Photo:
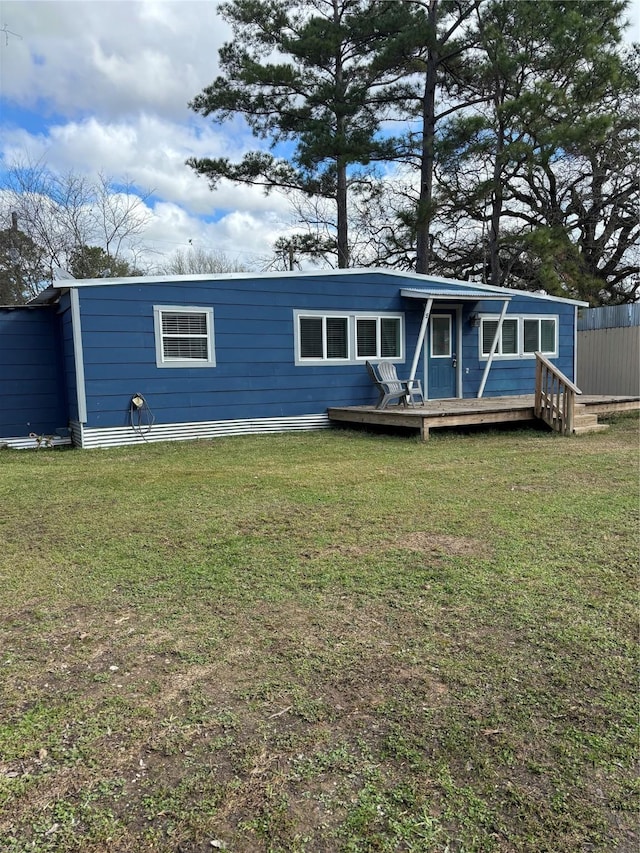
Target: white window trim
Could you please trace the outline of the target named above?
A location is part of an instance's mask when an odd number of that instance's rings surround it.
[[[524,315],[522,318],[522,342],[521,347],[523,352],[523,356],[527,358],[535,358],[535,351],[531,352],[524,352],[524,320],[531,320],[539,321],[544,320],[553,320],[555,324],[554,327],[554,349],[552,352],[543,350],[541,347],[542,342],[539,330],[539,341],[540,347],[537,351],[549,358],[558,357],[559,324],[557,315],[534,315],[528,316]]]
[[[382,361],[388,361],[399,363],[405,361],[405,335],[404,314],[400,312],[329,311],[307,310],[293,309],[294,330],[295,366],[309,366],[320,365],[333,366],[363,364],[367,361],[375,362]],[[300,318],[319,318],[339,318],[347,320],[347,358],[301,358]],[[398,319],[400,326],[400,354],[395,357],[369,356],[357,356],[356,320],[360,319],[377,320],[377,347],[379,348],[381,339],[380,328],[380,319]]]
[[[377,313],[363,313],[357,312],[353,314],[354,336],[354,358],[356,362],[361,363],[368,361],[400,361],[404,359],[399,356],[386,357],[381,354],[382,340],[382,319],[399,320],[399,334],[400,352],[402,356],[404,348],[404,340],[403,319],[402,315],[385,312]],[[376,349],[379,354],[362,356],[358,355],[357,344],[357,325],[359,320],[372,320],[376,322]]]
[[[156,365],[160,368],[189,368],[216,367],[214,325],[214,312],[212,307],[173,305],[157,305],[153,307],[154,317],[154,328],[156,351]],[[162,326],[161,318],[163,313],[177,314],[182,313],[195,313],[202,314],[206,317],[208,359],[173,359],[164,357]]]
[[[308,364],[347,364],[351,362],[352,346],[349,317],[348,313],[340,312],[299,311],[294,313],[295,317],[294,327],[295,343],[295,363],[303,365]],[[323,351],[326,352],[326,319],[338,319],[346,321],[347,329],[347,354],[345,358],[328,358],[325,354],[320,358],[302,358],[301,351],[300,319],[322,319],[323,339]]]
[[[553,352],[542,352],[547,358],[557,358],[559,351],[559,316],[544,314],[521,314],[517,315],[507,314],[504,320],[517,320],[518,349],[516,353],[501,354],[501,339],[498,343],[498,347],[494,355],[494,360],[508,360],[535,359],[535,352],[524,352],[524,320],[552,320],[555,325],[555,347]],[[483,341],[483,321],[499,321],[499,314],[480,314],[480,326],[478,330],[478,349],[480,361],[487,361],[490,353],[484,353],[482,349]]]

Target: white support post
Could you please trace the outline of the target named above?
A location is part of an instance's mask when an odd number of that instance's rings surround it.
[[[422,347],[424,342],[425,337],[430,314],[433,303],[433,298],[429,298],[426,302],[418,338],[409,376],[409,381],[414,381]]]
[[[501,333],[503,323],[510,300],[508,299],[504,301],[491,349],[486,363],[481,382],[480,387],[477,394],[477,398],[481,398],[483,394],[490,369],[492,365],[495,353]],[[480,327],[480,334],[482,334],[482,327]]]
[[[86,390],[85,386],[84,365],[79,297],[78,291],[76,287],[70,287],[70,302],[72,325],[72,331],[74,350],[74,356],[76,380],[76,388],[78,412],[78,420],[81,424],[86,423],[87,419]]]

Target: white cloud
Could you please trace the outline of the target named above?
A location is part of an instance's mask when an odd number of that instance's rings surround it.
[[[640,0],[631,0],[631,1],[626,12],[626,19],[629,21],[630,25],[625,34],[625,40],[631,42],[640,43]]]
[[[255,268],[272,253],[273,242],[286,228],[286,223],[271,211],[257,212],[231,212],[215,222],[206,222],[197,217],[191,216],[181,207],[167,203],[159,203],[149,210],[150,220],[145,232],[145,243],[150,251],[143,252],[142,261],[151,268],[161,262],[162,256],[169,255],[178,249],[187,250],[190,246],[221,251],[229,258]]]
[[[190,157],[227,156],[234,159],[256,146],[256,141],[242,124],[220,126],[191,112],[186,104],[216,76],[218,48],[231,33],[217,14],[215,2],[155,0],[110,2],[83,2],[31,0],[5,3],[2,22],[22,39],[11,36],[0,52],[3,102],[40,114],[40,121],[29,120],[29,130],[18,121],[3,128],[0,156],[7,162],[40,160],[57,173],[75,172],[93,178],[99,173],[136,184],[141,193],[153,192],[148,202],[151,223],[144,239],[163,253],[188,244],[189,240],[236,255],[240,245],[246,257],[265,253],[289,217],[289,204],[279,193],[266,197],[260,189],[221,182],[215,191],[184,162]]]
[[[217,74],[217,52],[224,40],[229,37],[229,29],[219,17],[214,2],[135,2],[131,0],[82,2],[34,0],[4,3],[3,22],[14,33],[2,47],[2,96],[24,107],[40,107],[69,117],[75,113],[98,112],[109,118],[152,109],[161,115],[177,117],[188,115],[187,103]]]
[[[260,188],[233,185],[223,180],[215,191],[210,190],[207,179],[198,176],[185,162],[189,156],[239,156],[256,142],[247,134],[240,134],[232,139],[212,123],[202,129],[190,124],[179,124],[148,114],[142,114],[126,122],[105,122],[96,117],[54,125],[42,133],[30,134],[24,130],[6,131],[0,153],[7,163],[25,161],[42,161],[58,173],[77,172],[94,178],[99,172],[118,179],[129,179],[143,192],[150,192],[164,200],[181,205],[192,214],[211,216],[216,211],[246,210],[275,211],[282,217],[289,209],[288,202],[278,192],[266,197]]]

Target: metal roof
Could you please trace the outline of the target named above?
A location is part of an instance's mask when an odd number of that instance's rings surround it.
[[[68,287],[49,285],[48,287],[41,291],[34,297],[29,300],[24,307],[35,307],[41,305],[47,305],[55,303],[59,298],[61,293],[69,289]]]
[[[422,299],[432,299],[440,301],[466,301],[470,302],[487,301],[499,301],[501,302],[510,301],[512,295],[507,295],[503,293],[497,293],[474,289],[473,288],[456,290],[447,290],[427,287],[425,288],[402,288],[400,292],[402,296],[409,298]]]
[[[588,307],[588,303],[564,297],[552,296],[542,292],[525,291],[489,285],[476,281],[465,281],[390,269],[391,268],[318,269],[294,271],[177,275],[158,275],[112,278],[62,280],[53,284],[31,303],[38,304],[53,302],[62,292],[78,288],[129,285],[138,287],[145,284],[181,284],[186,286],[190,283],[205,282],[212,284],[223,281],[250,280],[257,282],[262,279],[285,278],[326,278],[336,276],[355,276],[365,280],[371,276],[382,276],[405,280],[420,286],[403,288],[409,298],[428,298],[430,291],[434,294],[433,298],[444,299],[446,295],[457,300],[477,301],[482,299],[503,301],[521,293],[532,299],[564,303]]]

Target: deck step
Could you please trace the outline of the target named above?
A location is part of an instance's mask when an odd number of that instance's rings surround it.
[[[587,414],[578,414],[574,415],[574,426],[586,427],[598,425],[598,418],[597,414],[591,413]]]
[[[602,432],[608,430],[608,425],[599,424],[597,413],[589,412],[586,405],[581,403],[576,403],[574,407],[574,434],[584,434],[590,432]]]
[[[574,419],[573,434],[583,434],[601,432],[605,431],[610,427],[606,424],[600,424],[598,421],[598,414],[587,411],[585,406],[581,404],[577,404],[574,409]]]
[[[582,426],[580,425],[574,426],[573,433],[577,435],[580,434],[594,433],[607,431],[609,428],[609,424],[595,424],[597,425]]]

